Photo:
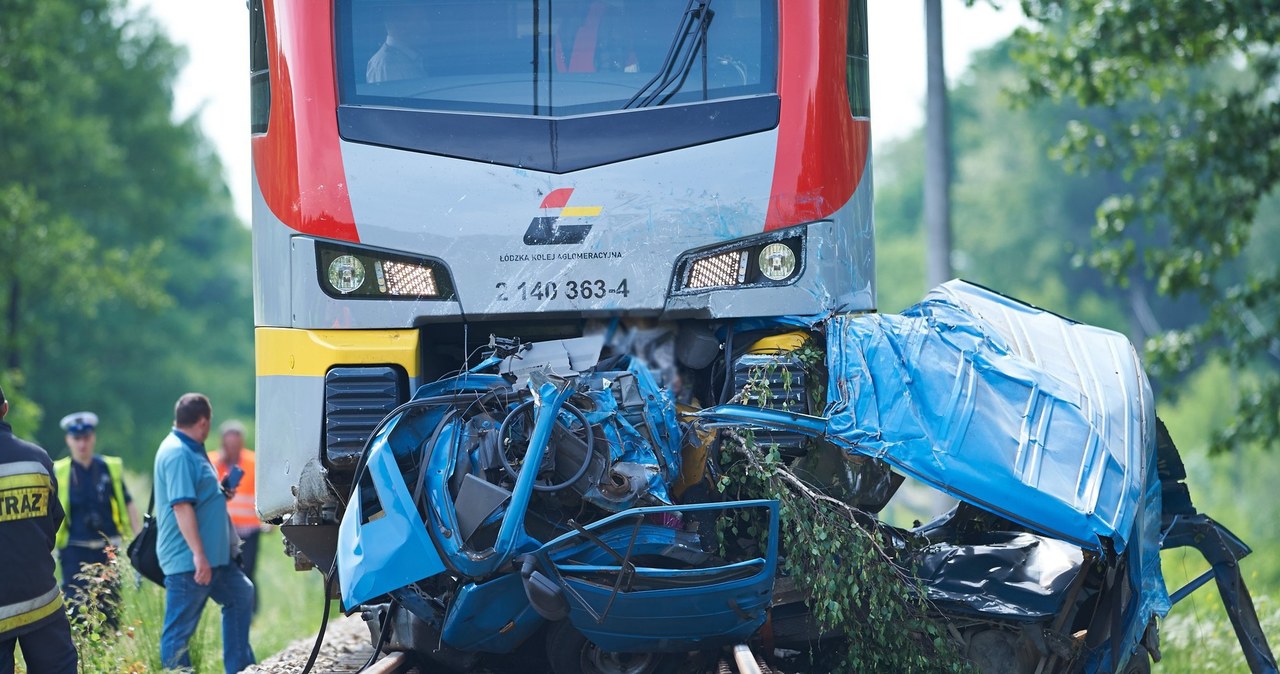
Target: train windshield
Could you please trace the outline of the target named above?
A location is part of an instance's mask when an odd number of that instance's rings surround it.
[[[773,93],[776,89],[776,0],[339,0],[336,13],[340,91],[343,104],[479,113],[491,113],[558,117]]]

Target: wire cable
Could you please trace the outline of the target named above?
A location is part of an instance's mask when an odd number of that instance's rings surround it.
[[[723,380],[718,404],[726,404],[730,402],[730,393],[732,389],[736,372],[734,370],[734,338],[736,330],[736,326],[731,322],[726,325],[726,338],[724,344],[724,382]]]
[[[336,574],[336,569],[331,568],[330,572],[326,577],[326,581],[324,587],[324,606],[322,614],[322,620],[311,652],[301,674],[310,674],[313,668],[323,642],[329,620],[331,606],[332,602],[330,598],[333,578]]]
[[[374,644],[374,649],[369,659],[357,670],[356,674],[363,672],[373,665],[377,661],[382,649],[386,642],[390,632],[389,627],[395,611],[399,608],[398,602],[393,599],[388,606],[387,612],[380,621],[379,634],[377,639]]]

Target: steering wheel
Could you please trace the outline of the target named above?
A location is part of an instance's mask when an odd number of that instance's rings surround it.
[[[514,454],[516,440],[509,435],[517,418],[526,417],[532,422],[534,401],[531,399],[520,404],[509,413],[500,425],[498,438],[501,445],[500,457],[504,470],[511,479],[516,480],[521,470],[515,466],[508,454]],[[590,465],[594,447],[594,434],[584,413],[578,408],[566,402],[562,408],[578,419],[585,431],[585,439],[586,449],[582,463],[574,475],[560,483],[547,485],[535,484],[534,490],[544,492],[554,492],[566,488],[575,483],[585,475]],[[527,443],[521,455],[527,455],[528,449]],[[558,417],[555,423],[562,423]]]

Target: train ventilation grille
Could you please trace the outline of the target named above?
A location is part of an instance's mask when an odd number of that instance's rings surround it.
[[[407,387],[406,377],[396,368],[380,366],[376,367],[340,367],[331,369],[325,376],[325,405],[324,438],[325,456],[329,466],[335,468],[355,467],[360,451],[378,423],[399,404],[406,399]]]

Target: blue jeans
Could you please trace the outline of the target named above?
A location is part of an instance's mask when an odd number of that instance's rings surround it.
[[[252,616],[254,589],[252,583],[236,563],[213,568],[211,582],[207,585],[197,585],[192,572],[167,575],[165,579],[166,598],[164,622],[160,646],[162,664],[166,669],[191,668],[188,650],[190,639],[197,627],[199,618],[209,597],[222,606],[223,665],[227,674],[234,674],[256,662],[249,641],[249,629]]]

